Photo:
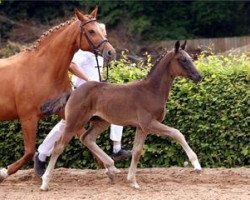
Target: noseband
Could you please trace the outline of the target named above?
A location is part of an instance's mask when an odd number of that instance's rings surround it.
[[[95,45],[91,40],[88,35],[86,29],[85,31],[84,26],[92,22],[96,21],[96,19],[94,18],[92,19],[90,19],[90,20],[83,23],[81,23],[80,27],[81,31],[80,44],[81,44],[82,39],[82,35],[85,36],[86,39],[89,45],[94,53],[97,54],[101,55],[100,52],[102,52],[98,49],[105,43],[109,41],[106,39],[102,40],[99,44]]]
[[[90,19],[90,20],[83,23],[81,23],[80,28],[81,30],[80,35],[81,33],[80,40],[80,45],[82,41],[82,36],[86,36],[85,37],[95,56],[98,70],[100,83],[102,80],[100,70],[100,68],[98,60],[98,55],[101,55],[101,51],[98,49],[105,43],[109,41],[106,39],[102,40],[99,44],[95,45],[91,40],[88,35],[86,30],[84,28],[85,25],[95,21],[97,20],[94,18],[92,19]],[[108,65],[107,67],[107,79],[104,81],[107,81],[108,77]]]

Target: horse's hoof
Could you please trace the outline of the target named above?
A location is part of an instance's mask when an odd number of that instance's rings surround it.
[[[0,168],[0,183],[5,179],[8,177],[7,169],[6,168],[2,168],[1,170]]]

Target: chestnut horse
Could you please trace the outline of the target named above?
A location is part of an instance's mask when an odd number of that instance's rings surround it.
[[[132,154],[132,161],[129,170],[127,179],[131,182],[132,187],[139,188],[135,175],[138,161],[140,157],[144,142],[148,134],[153,133],[164,137],[168,136],[175,139],[184,149],[195,170],[200,171],[201,167],[199,162],[197,156],[189,146],[182,133],[178,130],[165,125],[161,123],[165,116],[165,105],[174,79],[178,76],[184,76],[196,82],[202,81],[201,74],[197,71],[190,57],[185,50],[186,42],[180,47],[180,41],[176,42],[174,50],[165,53],[158,61],[151,70],[147,77],[143,80],[121,85],[95,82],[91,81],[77,88],[70,96],[65,108],[65,113],[66,125],[62,136],[56,144],[45,173],[42,178],[42,183],[41,190],[47,190],[50,178],[57,159],[65,147],[75,134],[92,118],[93,121],[91,126],[86,132],[81,135],[81,142],[88,147],[90,151],[96,155],[104,164],[107,170],[107,174],[112,181],[115,175],[119,170],[115,168],[113,160],[100,148],[96,145],[96,139],[102,132],[108,128],[111,123],[125,126],[129,125],[137,127]]]
[[[4,168],[0,170],[0,182],[10,175],[14,173],[24,165],[28,161],[32,159],[35,152],[35,145],[38,120],[42,117],[40,106],[48,99],[53,98],[66,91],[72,90],[68,75],[68,68],[75,52],[79,49],[101,54],[107,60],[114,58],[116,53],[114,49],[103,34],[96,20],[97,12],[97,6],[89,15],[85,15],[76,9],[75,14],[75,18],[51,29],[42,36],[33,47],[9,58],[0,60],[0,120],[7,120],[20,119],[23,134],[25,150],[23,157],[14,163],[9,165],[7,169]]]

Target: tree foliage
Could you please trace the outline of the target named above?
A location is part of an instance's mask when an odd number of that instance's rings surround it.
[[[135,40],[152,40],[175,39],[206,37],[220,37],[246,35],[250,34],[250,3],[247,1],[163,1],[111,1],[89,0],[81,0],[79,1],[40,1],[36,2],[24,1],[4,1],[0,6],[0,13],[15,19],[29,18],[37,20],[43,23],[48,23],[52,20],[58,17],[65,17],[72,16],[72,12],[75,7],[81,8],[85,11],[90,11],[95,5],[99,5],[100,17],[107,24],[109,28],[116,29],[125,32],[128,37]]]
[[[121,25],[125,27],[129,35],[142,39],[158,40],[167,39],[178,39],[198,37],[217,37],[250,34],[249,22],[250,12],[250,3],[246,1],[237,2],[229,1],[231,2],[225,1],[220,2],[214,1],[113,1],[110,4],[110,1],[86,0],[82,0],[82,2],[91,6],[100,5],[101,13],[101,17],[104,18],[107,23],[114,27]]]

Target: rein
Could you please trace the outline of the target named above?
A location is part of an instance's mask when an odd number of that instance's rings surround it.
[[[81,23],[80,28],[81,30],[80,45],[82,41],[82,35],[85,36],[86,39],[93,52],[95,56],[98,70],[99,76],[99,81],[102,82],[106,82],[108,79],[108,64],[107,67],[107,76],[106,80],[102,80],[100,69],[100,66],[98,60],[98,55],[101,55],[101,51],[98,49],[105,43],[109,41],[106,39],[102,40],[99,44],[95,46],[95,45],[91,40],[88,35],[85,29],[84,28],[85,25],[95,21],[97,20],[94,18],[84,23]]]

